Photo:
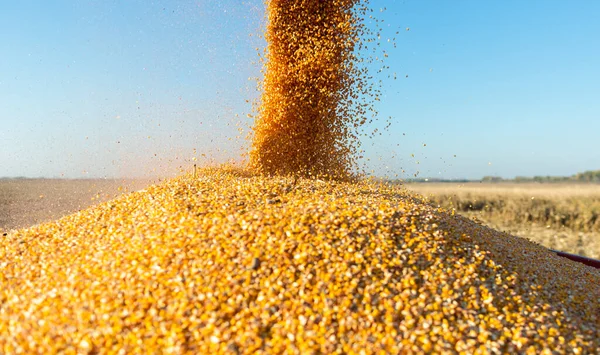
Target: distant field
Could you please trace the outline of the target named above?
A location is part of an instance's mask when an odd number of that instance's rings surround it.
[[[523,183],[412,183],[404,185],[409,189],[429,198],[432,203],[447,208],[455,208],[458,213],[478,219],[490,227],[529,239],[550,248],[600,259],[600,184],[579,184],[571,183],[549,184]]]
[[[123,193],[140,189],[152,182],[148,180],[125,180],[91,179],[72,180],[64,179],[0,179],[0,231],[7,231],[13,229],[28,227],[42,222],[54,220],[66,215],[88,207],[95,204],[109,200]]]

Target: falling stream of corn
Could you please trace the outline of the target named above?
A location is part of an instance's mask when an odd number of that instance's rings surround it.
[[[399,186],[348,177],[354,166],[355,140],[354,123],[342,105],[346,94],[358,95],[347,86],[355,74],[351,52],[358,25],[357,1],[266,1],[269,17],[267,32],[269,54],[263,96],[249,169],[206,168],[121,197],[55,221],[11,232],[0,240],[0,353],[124,354],[129,353],[393,353],[600,353],[600,271],[559,257],[537,244],[499,232],[430,205]]]

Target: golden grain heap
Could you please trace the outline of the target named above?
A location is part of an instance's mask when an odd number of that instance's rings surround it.
[[[364,1],[350,0],[333,0],[329,1],[313,0],[266,0],[268,21],[266,33],[267,47],[264,72],[263,92],[254,131],[250,162],[257,171],[268,174],[292,174],[346,177],[355,165],[356,152],[359,147],[358,128],[365,123],[368,106],[364,97],[371,95],[366,84],[367,73],[362,66],[355,47],[360,44],[361,35],[366,31],[360,16],[365,13]]]
[[[14,231],[0,240],[0,353],[190,353],[372,353],[376,352],[469,353],[597,353],[599,349],[600,272],[559,257],[540,246],[490,229],[431,207],[399,187],[366,182],[327,182],[311,179],[273,178],[219,169],[201,172],[197,178],[183,176],[60,219],[25,230]]]
[[[434,207],[399,186],[360,180],[333,179],[324,181],[313,176],[345,177],[353,168],[354,128],[351,112],[357,94],[347,84],[356,78],[349,52],[360,29],[352,9],[356,1],[267,1],[270,18],[268,30],[269,50],[265,89],[251,156],[252,170],[206,169],[194,175],[185,175],[54,221],[0,236],[0,354],[129,354],[207,354],[454,353],[458,354],[515,353],[600,353],[600,271],[559,257],[539,245],[499,232]]]

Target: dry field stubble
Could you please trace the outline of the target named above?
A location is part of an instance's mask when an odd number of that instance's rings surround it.
[[[123,193],[140,189],[150,184],[150,180],[79,179],[0,179],[0,232],[5,233],[12,229],[23,228],[47,221],[55,220],[66,215],[88,207],[95,204],[107,201]]]
[[[600,184],[574,184],[499,183],[495,184],[485,183],[412,183],[406,185],[409,189],[429,198],[432,203],[447,208],[455,208],[456,212],[471,218],[476,218],[490,227],[532,240],[549,248],[600,259]]]

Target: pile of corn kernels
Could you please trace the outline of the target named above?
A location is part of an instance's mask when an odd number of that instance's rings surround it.
[[[131,353],[224,353],[239,354],[262,353],[600,353],[600,271],[558,257],[540,246],[485,227],[432,206],[398,186],[347,178],[355,167],[358,138],[356,128],[363,124],[368,110],[358,99],[370,93],[354,50],[364,29],[355,6],[368,1],[266,0],[269,22],[267,30],[268,49],[264,87],[250,158],[251,171],[218,168],[176,178],[46,224],[7,233],[0,241],[0,353],[126,354]],[[337,178],[326,182],[313,177],[322,175]],[[295,177],[268,177],[264,175],[290,175]]]
[[[369,181],[327,182],[315,179],[267,178],[232,169],[206,169],[197,176],[182,176],[46,224],[11,232],[0,240],[0,353],[242,353],[463,353],[599,353],[600,273],[595,269],[558,257],[541,246],[490,229],[433,207],[399,187]]]

